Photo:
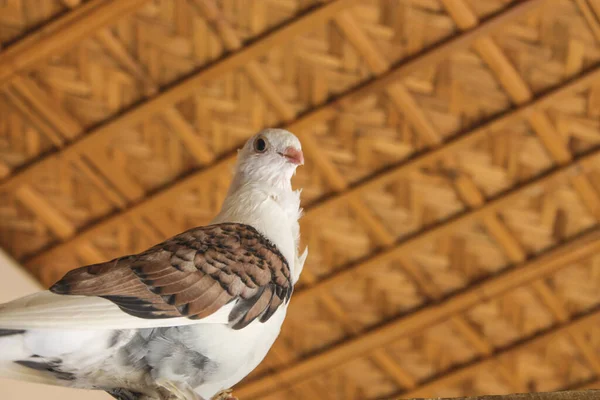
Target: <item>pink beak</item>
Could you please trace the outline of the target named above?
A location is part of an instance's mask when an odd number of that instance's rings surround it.
[[[290,162],[297,165],[303,165],[304,161],[303,152],[293,147],[288,147],[284,152],[282,155]]]

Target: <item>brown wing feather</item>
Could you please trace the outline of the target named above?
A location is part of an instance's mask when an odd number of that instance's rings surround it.
[[[262,322],[267,321],[280,305],[289,300],[293,287],[288,263],[276,247],[251,226],[241,224],[227,223],[191,229],[136,255],[122,257],[105,263],[90,265],[70,271],[50,289],[55,293],[71,295],[99,296],[114,302],[125,312],[141,318],[163,318],[186,317],[197,319],[206,317],[231,301],[237,302],[228,318],[235,329],[241,329],[257,318]]]

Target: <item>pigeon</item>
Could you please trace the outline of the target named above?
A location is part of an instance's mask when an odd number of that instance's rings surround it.
[[[238,152],[233,178],[219,213],[208,225],[192,228],[142,252],[71,270],[49,289],[0,305],[0,377],[75,388],[104,390],[118,400],[233,399],[231,388],[254,370],[264,358],[279,334],[295,284],[298,280],[308,254],[308,246],[300,253],[300,190],[292,190],[291,179],[304,160],[300,141],[294,134],[282,129],[265,129],[248,140]]]

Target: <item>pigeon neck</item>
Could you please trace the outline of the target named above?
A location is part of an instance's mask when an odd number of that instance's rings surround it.
[[[258,180],[252,176],[248,176],[242,172],[238,172],[234,176],[228,192],[228,197],[239,191],[250,186],[259,185],[265,189],[270,188],[274,191],[288,192],[292,192],[291,180],[291,176],[285,176],[285,174],[274,174],[271,176]]]
[[[278,189],[262,183],[247,183],[239,186],[229,194],[223,203],[221,210],[212,223],[233,222],[251,225],[273,242],[285,257],[293,271],[296,258],[299,238],[299,227],[298,220],[303,212],[300,208],[300,192],[289,189]]]
[[[236,182],[234,179],[224,203],[220,214],[244,214],[251,210],[255,210],[260,207],[266,202],[273,202],[280,206],[288,215],[295,216],[298,212],[300,204],[299,197],[299,192],[293,191],[290,182],[275,185],[270,183],[256,182]]]

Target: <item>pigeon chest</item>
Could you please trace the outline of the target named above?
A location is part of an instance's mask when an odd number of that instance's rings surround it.
[[[204,379],[195,389],[201,395],[208,395],[231,387],[240,381],[257,367],[267,354],[279,334],[287,309],[287,305],[282,305],[270,319],[263,323],[257,320],[241,330],[234,330],[224,325],[216,324],[204,324],[185,327],[193,332],[193,344],[188,344],[209,360],[211,366]]]

